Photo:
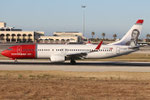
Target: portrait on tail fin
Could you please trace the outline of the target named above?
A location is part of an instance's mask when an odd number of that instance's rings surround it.
[[[142,29],[142,25],[144,21],[145,20],[139,19],[131,28],[123,37],[122,39],[113,43],[107,44],[110,45],[121,45],[134,46],[132,47],[137,46],[138,40],[138,38],[140,34]]]
[[[127,44],[125,45],[136,46],[138,42],[138,38],[140,34],[139,30],[138,29],[134,29],[131,34],[131,39],[125,43]]]
[[[136,46],[138,42],[138,38],[140,34],[139,30],[135,29],[132,31],[130,44],[132,46]]]

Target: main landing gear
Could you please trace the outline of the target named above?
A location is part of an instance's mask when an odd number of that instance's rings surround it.
[[[73,66],[74,65],[76,64],[76,61],[73,59],[71,59],[70,62]]]

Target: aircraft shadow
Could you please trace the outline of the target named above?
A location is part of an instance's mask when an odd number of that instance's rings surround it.
[[[131,62],[133,63],[127,62],[78,62],[74,65],[71,66],[130,66],[139,67],[143,67],[141,66],[145,67],[148,66],[146,67],[150,67],[150,63],[148,62],[149,63],[145,62],[147,63],[141,62]],[[58,66],[64,65],[69,66],[72,65],[68,62],[64,63],[57,63],[43,62],[0,62],[1,65],[60,65]]]

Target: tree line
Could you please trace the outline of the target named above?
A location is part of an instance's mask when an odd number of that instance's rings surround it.
[[[150,34],[146,34],[146,42],[150,42]]]
[[[101,35],[103,38],[101,39],[105,40],[106,33],[102,33]],[[113,34],[113,40],[116,40],[117,36],[117,34]],[[94,39],[95,32],[93,32],[91,33],[92,39]]]
[[[150,34],[146,34],[146,42],[150,42]],[[102,39],[105,40],[109,40],[105,38],[106,34],[107,33],[101,33]],[[114,41],[115,40],[117,39],[117,34],[113,34],[112,36]],[[91,37],[92,41],[94,38],[95,32],[93,32],[91,33],[92,39]],[[139,40],[143,41],[140,39],[139,39]]]

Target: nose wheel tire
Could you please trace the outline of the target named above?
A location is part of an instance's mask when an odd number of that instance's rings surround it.
[[[73,66],[74,64],[75,66],[76,62],[75,60],[71,60],[70,62]]]
[[[16,64],[18,62],[16,58],[14,61]]]

